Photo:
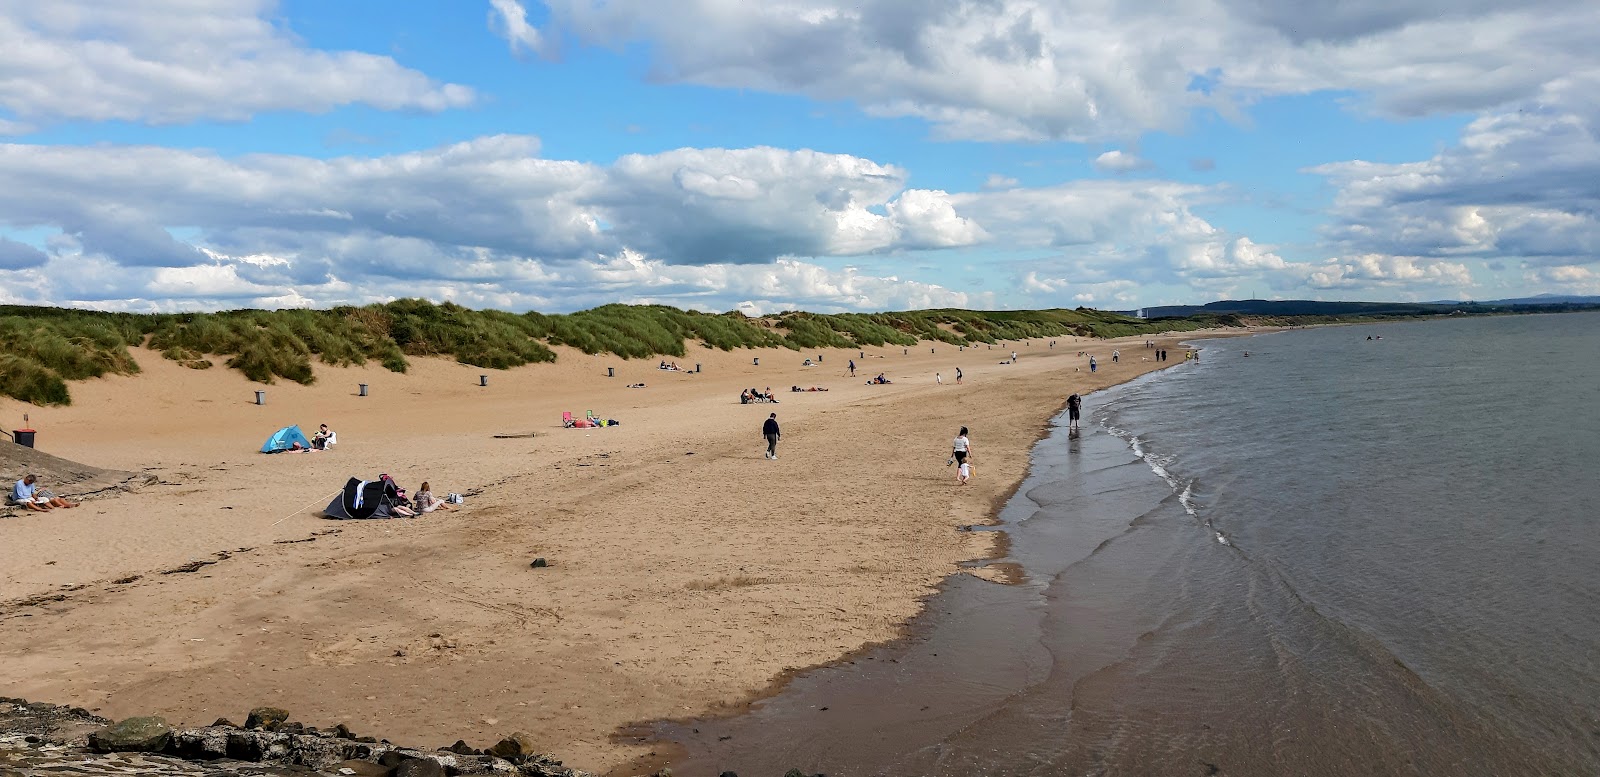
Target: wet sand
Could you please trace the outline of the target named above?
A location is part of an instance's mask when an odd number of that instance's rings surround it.
[[[73,510],[0,522],[0,685],[16,696],[87,706],[109,717],[157,712],[178,723],[207,723],[263,703],[285,707],[310,725],[345,723],[392,739],[445,744],[459,736],[483,744],[520,729],[575,766],[603,772],[649,756],[650,746],[612,736],[630,723],[732,710],[791,673],[897,637],[928,595],[965,560],[994,556],[995,533],[956,530],[988,519],[1026,474],[1029,450],[1067,394],[1112,385],[1158,367],[1139,342],[1060,339],[958,351],[949,345],[867,349],[854,381],[843,369],[854,351],[692,351],[679,365],[703,364],[703,374],[660,371],[648,363],[562,351],[560,362],[501,372],[419,358],[406,376],[377,368],[317,368],[318,384],[259,386],[224,368],[190,371],[151,353],[137,353],[145,374],[75,384],[73,407],[44,409],[0,403],[6,417],[31,412],[41,449],[73,460],[156,475],[160,484]],[[470,494],[464,509],[410,521],[331,522],[317,515],[347,477],[392,473],[406,488]],[[263,456],[256,452],[273,429],[294,422],[309,431],[325,420],[339,432],[340,444],[328,453]],[[961,488],[945,465],[950,439],[962,424],[972,428],[975,481]],[[785,429],[778,462],[763,459],[760,422],[774,411]],[[560,413],[589,411],[624,422],[608,429],[562,430]],[[740,406],[739,388],[771,384],[781,403]],[[829,387],[829,392],[789,394],[789,385]],[[1181,367],[1182,355],[1173,336],[1161,341]],[[1097,356],[1101,370],[1090,374],[1082,348]],[[862,385],[880,370],[895,384]],[[1015,365],[999,365],[1013,348],[1023,357]]]

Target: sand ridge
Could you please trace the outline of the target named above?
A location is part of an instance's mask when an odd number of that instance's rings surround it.
[[[145,373],[75,384],[72,408],[30,408],[43,450],[95,465],[151,473],[158,484],[75,511],[0,521],[0,678],[11,695],[89,706],[110,717],[154,712],[185,723],[205,723],[262,704],[282,705],[308,724],[346,723],[393,739],[443,745],[458,736],[484,743],[519,729],[581,769],[611,769],[646,750],[611,736],[630,722],[699,714],[741,703],[783,674],[895,637],[933,587],[962,561],[989,556],[995,533],[956,530],[986,520],[1026,473],[1027,452],[1066,397],[1126,380],[1156,367],[1140,337],[1115,341],[1062,338],[958,350],[945,344],[805,352],[693,350],[676,363],[704,373],[658,371],[655,362],[561,351],[558,363],[498,371],[417,358],[408,374],[318,365],[316,386],[252,384],[230,369],[188,370],[147,351],[135,354]],[[391,472],[404,487],[473,493],[464,509],[417,520],[332,522],[319,509],[348,476],[371,477]],[[290,422],[309,430],[324,420],[338,430],[341,444],[329,453],[265,456],[255,452],[270,432]],[[946,464],[950,439],[962,424],[972,428],[975,482],[959,488]],[[624,422],[613,429],[563,430],[560,413],[589,411]],[[772,411],[784,427],[778,462],[763,459],[759,424]],[[771,385],[781,403],[739,405],[739,389]],[[1184,364],[1178,336],[1158,338],[1176,367]],[[826,385],[828,392],[791,394],[790,385]],[[1096,356],[1101,368],[1091,375],[1080,349]],[[863,385],[880,370],[894,385]]]

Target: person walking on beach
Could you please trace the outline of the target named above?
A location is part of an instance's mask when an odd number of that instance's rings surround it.
[[[962,426],[953,441],[951,458],[958,466],[958,472],[966,469],[971,453],[970,442],[968,438],[968,427]],[[958,474],[958,478],[965,482],[965,477]]]
[[[854,360],[850,358],[848,366],[850,375],[853,379],[856,375],[856,366]]]
[[[769,418],[764,422],[762,433],[767,443],[766,458],[774,460],[777,458],[776,450],[781,434],[778,422],[776,420],[776,413],[769,413]]]
[[[1077,429],[1079,425],[1082,398],[1078,394],[1074,393],[1067,398],[1067,405],[1069,416],[1069,429]]]
[[[1118,363],[1120,359],[1120,350],[1113,350],[1112,355],[1113,363]]]
[[[1092,373],[1097,372],[1097,364],[1094,356],[1091,355],[1089,358],[1089,365]]]
[[[935,376],[936,378],[936,384],[942,385],[942,377],[940,373],[936,372]]]
[[[955,380],[957,385],[960,385],[962,382],[963,374],[962,369],[958,367],[955,372]]]

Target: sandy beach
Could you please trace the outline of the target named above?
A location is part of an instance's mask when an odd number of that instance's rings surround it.
[[[434,359],[413,359],[410,373],[318,365],[315,386],[253,384],[229,369],[189,370],[148,351],[135,353],[144,374],[74,384],[71,408],[38,408],[0,401],[0,416],[10,426],[30,412],[41,450],[95,466],[150,473],[159,483],[72,510],[0,519],[0,685],[7,695],[86,706],[104,715],[161,714],[173,722],[205,723],[269,703],[314,726],[345,722],[360,732],[435,747],[462,738],[481,746],[523,730],[572,766],[600,772],[622,770],[650,747],[613,735],[630,723],[736,708],[794,671],[897,636],[925,596],[963,561],[991,556],[996,534],[958,531],[987,520],[1026,473],[1028,451],[1067,396],[1119,383],[1160,366],[1182,369],[1184,335],[1156,338],[1173,358],[1158,365],[1138,338],[978,345],[963,352],[945,344],[812,352],[693,350],[676,363],[703,373],[660,371],[655,362],[561,351],[558,363],[497,372]],[[348,478],[392,473],[404,488],[468,494],[462,509],[411,520],[330,522],[320,510]],[[269,434],[287,423],[311,430],[326,421],[340,434],[334,451],[266,456],[256,452]],[[959,487],[946,461],[952,436],[970,426],[975,480]],[[759,426],[774,411],[784,430],[777,461],[765,460]],[[560,414],[590,412],[623,422],[612,429],[563,429]],[[739,390],[771,386],[781,403],[739,405]],[[828,392],[790,393],[790,385],[828,387]],[[214,561],[193,571],[164,573],[195,561]],[[1099,370],[1091,375],[1081,349],[1097,357]],[[863,385],[881,371],[893,385]]]

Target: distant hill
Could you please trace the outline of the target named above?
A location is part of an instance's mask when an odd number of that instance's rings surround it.
[[[1276,316],[1315,316],[1338,317],[1365,316],[1381,317],[1431,315],[1446,315],[1459,311],[1475,314],[1502,312],[1528,312],[1532,309],[1553,307],[1568,308],[1600,307],[1600,296],[1540,295],[1535,297],[1486,301],[1445,301],[1410,303],[1364,302],[1330,302],[1307,300],[1225,300],[1199,305],[1154,306],[1127,313],[1151,319],[1211,315]]]

